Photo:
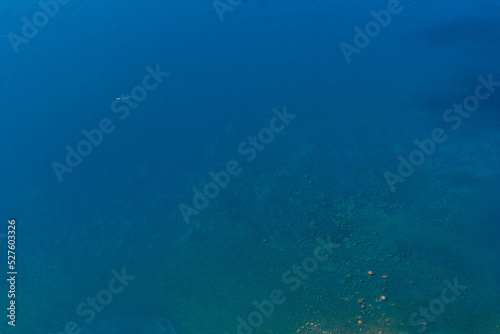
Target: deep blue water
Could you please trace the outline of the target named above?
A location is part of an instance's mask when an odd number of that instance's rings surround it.
[[[49,1],[53,16],[40,14],[44,3],[4,1],[0,4],[1,103],[0,108],[1,176],[2,251],[7,257],[7,220],[16,219],[17,295],[16,328],[1,320],[0,333],[61,333],[69,321],[84,327],[86,318],[74,311],[77,305],[107,286],[112,271],[126,267],[137,278],[90,322],[108,324],[107,320],[123,316],[142,322],[145,316],[168,317],[179,334],[236,332],[237,316],[251,312],[253,299],[263,299],[280,281],[281,273],[309,253],[292,253],[298,243],[314,243],[317,236],[334,233],[353,254],[339,256],[336,260],[354,263],[361,273],[386,262],[385,269],[402,275],[393,292],[408,305],[391,314],[393,327],[372,327],[368,315],[363,318],[365,329],[415,333],[419,327],[408,322],[408,315],[434,298],[445,279],[461,278],[471,284],[464,302],[449,304],[445,314],[430,322],[429,333],[472,332],[479,315],[470,312],[483,304],[490,312],[476,333],[494,333],[500,325],[499,308],[492,302],[500,296],[499,200],[500,172],[500,24],[500,4],[494,1],[442,1],[436,4],[419,1],[356,1],[348,3],[285,1],[220,1],[220,14],[211,1],[180,2],[155,0],[148,3]],[[354,287],[328,305],[310,300],[327,292],[322,280],[311,282],[313,293],[291,299],[258,330],[304,331],[305,314],[299,305],[339,309],[338,301],[363,288]],[[233,159],[242,170],[186,223],[178,204],[193,206],[193,188],[201,189]],[[399,156],[409,161],[419,142],[432,137],[434,129],[442,129],[441,138],[408,176],[390,188],[385,172],[398,173]],[[285,108],[291,116],[250,162],[237,146],[264,129]],[[310,320],[321,323],[324,331],[358,332],[358,309],[350,316]],[[377,235],[375,258],[363,258],[366,248],[354,247]],[[85,152],[64,173],[68,149]],[[249,276],[271,282],[268,287],[250,289]],[[468,109],[460,113],[447,110],[475,95]],[[263,242],[283,252],[279,260],[261,248]],[[406,275],[409,266],[429,275],[411,280]],[[404,283],[418,280],[419,290],[407,293]],[[365,31],[375,27],[356,44],[357,27]],[[1,306],[7,307],[9,286],[5,283]],[[94,133],[95,144],[89,144],[82,130]],[[357,50],[346,57],[341,43]],[[40,24],[36,32],[25,26],[27,21]],[[388,253],[401,255],[402,261],[394,263]],[[139,88],[148,74],[150,89]],[[374,10],[383,24],[375,23]]]

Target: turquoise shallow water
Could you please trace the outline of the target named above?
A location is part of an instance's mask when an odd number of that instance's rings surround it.
[[[0,6],[0,73],[1,211],[0,249],[8,256],[8,220],[15,219],[15,299],[6,294],[13,286],[3,282],[2,308],[16,300],[15,327],[4,316],[0,333],[138,333],[174,333],[198,333],[497,333],[500,325],[498,298],[500,153],[499,5],[493,1],[424,3],[416,1],[355,1],[348,4],[248,0],[181,3],[156,0],[150,3],[43,1],[35,2],[4,1]]]

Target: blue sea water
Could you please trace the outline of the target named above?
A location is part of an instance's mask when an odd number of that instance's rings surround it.
[[[103,334],[123,334],[128,333],[133,334],[137,333],[152,334],[156,334],[160,333],[167,334],[174,334],[176,333],[171,324],[167,319],[160,317],[140,317],[129,316],[125,317],[120,317],[109,319],[110,320],[91,322],[83,331],[83,333],[96,334],[102,333]]]
[[[0,69],[1,215],[0,244],[5,278],[15,276],[15,297],[10,297],[8,281],[2,285],[1,302],[4,313],[0,333],[107,333],[144,330],[142,334],[171,333],[158,323],[171,323],[176,333],[355,333],[361,330],[368,333],[497,333],[500,327],[499,210],[500,168],[500,4],[493,0],[424,2],[413,0],[326,2],[234,0],[180,2],[156,0],[147,3],[46,0],[17,2],[6,0],[0,4]],[[8,225],[15,220],[15,268],[8,269]],[[333,251],[324,245],[328,237],[340,246]],[[15,299],[15,326],[8,306]]]

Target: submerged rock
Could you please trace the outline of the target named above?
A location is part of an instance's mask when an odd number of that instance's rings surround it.
[[[176,333],[171,323],[166,318],[153,316],[134,316],[130,317],[121,316],[99,321],[97,320],[90,323],[82,330],[82,334],[176,334]]]

